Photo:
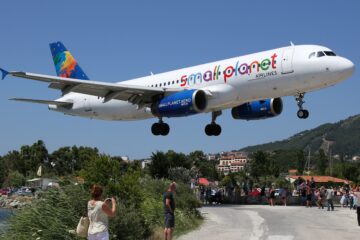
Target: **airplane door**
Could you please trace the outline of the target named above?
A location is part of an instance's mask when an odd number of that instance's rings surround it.
[[[284,49],[282,57],[282,63],[281,61],[282,69],[282,74],[286,74],[291,73],[294,71],[293,68],[293,59],[294,47],[289,47],[285,49]]]
[[[84,100],[84,111],[87,113],[91,113],[92,111],[92,110],[89,99],[85,97]]]

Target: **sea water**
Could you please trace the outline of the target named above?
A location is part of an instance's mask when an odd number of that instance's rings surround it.
[[[8,222],[9,218],[13,213],[12,210],[6,209],[0,209],[0,234],[4,232]]]

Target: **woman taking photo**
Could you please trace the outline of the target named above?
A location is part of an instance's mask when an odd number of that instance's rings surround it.
[[[101,201],[103,191],[101,187],[95,184],[92,188],[91,193],[92,199],[88,203],[88,216],[90,222],[88,232],[88,240],[109,240],[108,223],[108,217],[114,217],[116,210],[116,202],[114,198],[109,198],[104,201]],[[111,204],[111,209],[110,206],[110,202]]]

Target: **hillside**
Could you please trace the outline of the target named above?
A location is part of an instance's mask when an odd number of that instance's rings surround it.
[[[241,149],[241,151],[247,151],[252,152],[260,150],[267,151],[282,150],[305,149],[309,144],[312,152],[315,152],[321,148],[326,152],[331,148],[332,155],[339,154],[347,155],[350,157],[356,155],[360,155],[360,114],[335,123],[329,123],[321,125],[311,130],[307,130],[294,135],[287,139],[259,145],[251,146]]]

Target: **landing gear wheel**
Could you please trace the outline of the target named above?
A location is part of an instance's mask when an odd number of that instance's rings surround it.
[[[219,136],[221,134],[221,130],[222,130],[220,125],[216,124],[214,126],[214,130],[213,135],[215,136]]]
[[[157,136],[160,135],[161,129],[161,124],[159,123],[154,123],[151,128],[151,130],[153,134],[153,135]]]
[[[305,93],[303,92],[299,92],[295,95],[295,99],[299,108],[298,112],[297,113],[298,118],[303,119],[304,119],[308,118],[309,114],[308,110],[304,109],[303,108],[303,104],[305,103],[304,99]]]
[[[298,111],[297,114],[298,118],[303,119],[304,119],[308,118],[309,114],[308,110],[302,109]]]
[[[161,133],[159,133],[163,136],[165,136],[169,134],[170,130],[170,128],[168,124],[164,123],[163,123],[161,127]]]
[[[305,119],[309,117],[309,111],[307,110],[302,110],[306,113],[305,114],[303,118]]]
[[[153,134],[153,135],[158,136],[160,135],[165,136],[169,134],[170,130],[170,128],[168,124],[161,122],[157,123],[154,123],[151,128],[151,130]]]
[[[206,125],[205,130],[205,132],[207,136],[212,136],[213,135],[212,132],[212,126],[213,125],[210,124]]]
[[[209,136],[219,136],[221,133],[221,126],[215,123],[216,119],[216,118],[222,114],[222,112],[220,111],[215,111],[213,112],[212,113],[212,119],[211,124],[206,125],[205,130],[206,135]]]
[[[205,130],[206,135],[211,136],[219,136],[221,133],[221,126],[215,123],[210,124],[206,125]]]

